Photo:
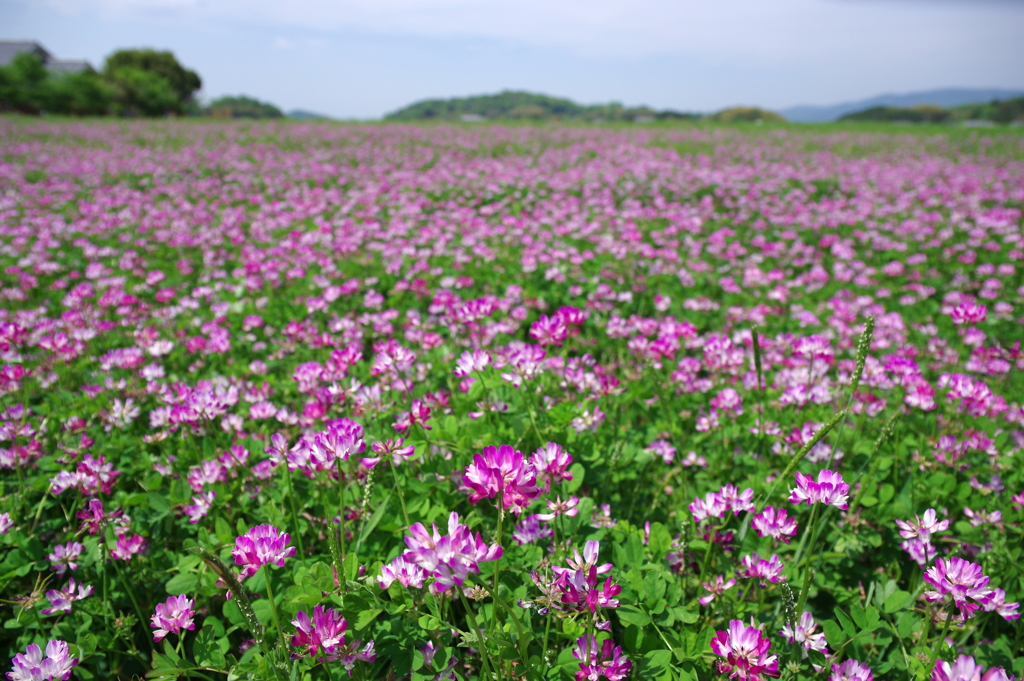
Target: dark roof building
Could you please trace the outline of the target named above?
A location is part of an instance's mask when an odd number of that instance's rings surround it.
[[[61,75],[80,72],[93,69],[90,63],[84,60],[65,60],[57,59],[38,43],[34,41],[8,41],[0,40],[0,66],[6,66],[11,64],[17,54],[24,53],[32,54],[38,57],[46,68],[52,72]]]

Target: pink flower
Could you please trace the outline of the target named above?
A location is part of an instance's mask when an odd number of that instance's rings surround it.
[[[530,462],[536,472],[537,482],[543,484],[545,490],[550,490],[551,482],[572,481],[572,475],[567,472],[567,468],[572,462],[572,455],[567,452],[558,444],[549,442],[531,455]]]
[[[768,505],[761,513],[753,516],[752,524],[760,537],[771,536],[776,542],[781,541],[789,545],[792,536],[796,535],[797,525],[795,518],[789,518],[786,509],[777,510],[772,506]]]
[[[988,588],[989,578],[983,574],[981,566],[957,557],[947,559],[938,558],[934,566],[930,567],[923,576],[923,580],[935,587],[935,591],[928,591],[923,594],[928,601],[935,602],[942,600],[945,595],[950,595],[963,618],[968,619],[973,617],[973,612],[979,608],[978,603],[968,603],[968,598],[983,603],[991,594],[992,590]]]
[[[787,642],[800,644],[804,650],[804,657],[811,650],[817,650],[828,656],[826,639],[824,633],[815,633],[817,625],[810,612],[805,611],[793,628],[787,623],[779,633]]]
[[[379,586],[383,589],[388,589],[393,582],[397,581],[406,587],[421,588],[425,579],[429,576],[417,563],[408,562],[400,555],[392,560],[391,564],[383,565],[381,569],[381,575],[377,578]]]
[[[1018,611],[1019,603],[1015,602],[1007,603],[1005,600],[1005,592],[1001,589],[995,588],[988,597],[981,601],[983,610],[987,612],[996,612],[1001,616],[1008,621],[1019,619],[1021,615]]]
[[[14,524],[8,512],[0,513],[0,535],[6,534],[11,528]]]
[[[776,583],[781,580],[781,574],[784,567],[777,554],[773,554],[769,560],[762,559],[756,552],[742,558],[741,562],[743,569],[737,571],[737,576],[745,578],[756,578],[761,580],[762,584],[769,582]]]
[[[821,503],[834,506],[845,511],[848,507],[849,485],[845,483],[839,473],[824,469],[818,472],[817,483],[811,477],[798,472],[796,474],[797,487],[791,490],[790,502],[797,505],[805,501],[809,505],[816,503]]]
[[[252,528],[243,535],[236,538],[235,546],[232,552],[236,565],[243,566],[241,575],[243,579],[254,575],[264,565],[273,564],[283,568],[285,558],[295,556],[296,548],[288,545],[290,541],[290,535],[282,532],[272,525],[260,525]]]
[[[70,541],[63,545],[56,545],[52,553],[47,556],[52,563],[51,569],[56,571],[58,575],[63,575],[68,569],[75,570],[79,567],[77,561],[85,547],[81,543]]]
[[[445,536],[440,535],[435,522],[432,534],[420,523],[414,523],[408,530],[409,534],[404,539],[409,550],[401,556],[406,562],[418,564],[421,568],[434,577],[435,581],[431,588],[438,593],[457,585],[461,587],[469,573],[479,574],[479,563],[500,559],[504,551],[499,544],[487,545],[479,533],[474,537],[468,526],[459,524],[457,512],[450,515],[448,524],[449,534]]]
[[[12,671],[7,673],[7,678],[11,681],[67,681],[70,677],[72,670],[80,661],[76,658],[69,655],[69,646],[64,640],[50,640],[45,647],[46,657],[43,657],[43,652],[37,644],[31,644],[27,646],[25,652],[16,654],[12,661],[13,666]]]
[[[169,597],[165,602],[156,605],[154,614],[151,619],[151,627],[155,629],[153,640],[160,641],[169,634],[180,634],[182,630],[195,630],[194,617],[194,601],[183,595]]]
[[[726,660],[718,662],[719,673],[729,673],[730,678],[737,678],[743,680],[759,681],[764,677],[779,678],[779,673],[777,656],[767,654],[771,646],[770,640],[755,626],[746,626],[741,620],[730,620],[729,629],[717,631],[710,643],[712,651]]]
[[[580,668],[575,675],[575,681],[595,681],[603,676],[610,681],[620,681],[625,679],[632,667],[632,663],[622,655],[622,650],[620,646],[616,646],[611,639],[605,639],[599,646],[595,637],[588,634],[578,639],[572,653],[573,657],[580,661]]]
[[[128,561],[135,555],[147,550],[148,544],[142,536],[138,535],[130,535],[126,533],[118,534],[115,548],[111,550],[111,555],[114,559]]]
[[[954,324],[958,326],[965,324],[977,324],[985,321],[987,314],[987,309],[985,305],[965,302],[959,304],[950,312],[950,316]]]
[[[720,596],[727,590],[735,586],[737,582],[732,578],[725,580],[723,575],[718,575],[711,583],[702,582],[703,588],[710,593],[698,599],[699,603],[706,606],[715,600],[716,597]]]
[[[88,597],[94,593],[94,587],[81,584],[76,584],[76,580],[72,577],[64,589],[60,590],[51,590],[46,593],[46,597],[50,601],[51,607],[42,610],[42,615],[48,615],[55,612],[70,613],[72,608],[72,603]]]
[[[900,530],[900,535],[905,539],[911,539],[919,537],[927,541],[931,535],[946,530],[950,523],[949,519],[938,521],[935,509],[927,509],[922,517],[917,516],[911,521],[894,520]]]
[[[966,655],[960,655],[952,665],[948,662],[943,660],[937,660],[930,681],[1015,681],[1016,677],[1008,677],[1003,667],[993,667],[986,671],[983,666],[979,665],[974,658]]]
[[[849,659],[841,664],[832,664],[832,673],[828,681],[874,681],[873,673],[871,669],[867,666],[854,659]]]
[[[541,521],[546,518],[540,514],[532,514],[524,517],[522,521],[515,526],[512,535],[514,540],[520,545],[532,543],[540,539],[553,537],[553,530],[549,527],[541,525]]]
[[[484,447],[482,453],[474,455],[474,462],[465,469],[463,483],[471,490],[470,501],[475,504],[484,498],[492,498],[501,493],[503,507],[518,514],[542,492],[536,485],[536,473],[533,466],[526,462],[522,454],[508,445]]]
[[[319,605],[314,607],[313,618],[303,611],[299,611],[292,623],[296,628],[296,633],[291,640],[291,645],[296,647],[305,648],[309,656],[316,657],[321,650],[328,658],[339,653],[345,644],[344,633],[347,628],[347,623],[340,613],[330,608]]]

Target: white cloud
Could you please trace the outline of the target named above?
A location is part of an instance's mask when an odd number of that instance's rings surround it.
[[[766,60],[772,63],[791,63],[827,54],[864,58],[954,50],[990,50],[999,38],[1010,39],[1024,14],[1023,6],[1006,3],[837,2],[826,0],[524,0],[514,2],[485,0],[203,0],[51,0],[58,11],[98,11],[106,15],[153,15],[189,21],[230,20],[244,23],[321,31],[344,30],[435,38],[464,37],[513,41],[569,50],[586,55],[637,57],[660,55],[689,55],[728,61]]]

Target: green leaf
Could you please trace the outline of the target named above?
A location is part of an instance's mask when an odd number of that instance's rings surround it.
[[[170,579],[165,586],[168,594],[175,595],[179,595],[191,593],[195,590],[199,582],[199,576],[194,573],[179,573]]]
[[[840,626],[834,620],[826,620],[821,623],[827,641],[830,647],[834,649],[840,648],[846,639]]]
[[[908,592],[902,590],[898,590],[886,597],[883,603],[883,610],[887,613],[892,614],[904,609],[913,601],[912,595]]]
[[[423,629],[429,631],[434,631],[440,628],[440,623],[438,619],[431,615],[423,615],[418,618],[418,625]]]
[[[392,495],[390,491],[370,518],[361,529],[356,545],[356,550],[357,554],[362,545],[364,540],[376,527],[385,514]]]
[[[366,610],[362,610],[357,616],[355,624],[355,628],[357,631],[365,628],[383,611],[380,609],[368,609]]]
[[[629,605],[624,605],[616,610],[620,621],[626,624],[630,624],[641,628],[647,626],[651,621],[650,617],[644,612],[635,606]]]

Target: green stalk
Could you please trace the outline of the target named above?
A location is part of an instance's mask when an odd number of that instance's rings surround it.
[[[399,497],[406,529],[410,527],[410,523],[403,492],[397,476],[396,466],[395,468],[393,461],[388,461],[387,464],[392,472],[395,484],[395,488]]]
[[[120,582],[127,592],[132,602],[137,615],[140,621],[140,626],[145,627],[147,620],[139,604],[134,591],[129,585],[116,561],[107,549],[108,558],[113,565]]]
[[[286,454],[284,459],[280,465],[284,466],[291,519],[299,549],[300,561],[304,561],[306,556],[301,529],[299,525],[297,511],[295,505],[295,498],[291,472],[288,466]]]
[[[279,645],[284,646],[284,640],[283,629],[281,625],[277,609],[271,584],[270,573],[268,564],[264,564],[262,567],[266,584],[268,599],[270,603],[273,618],[279,637]]]
[[[496,542],[499,546],[501,545],[504,513],[503,502],[503,491],[498,491],[497,500],[496,504],[498,515]],[[498,593],[501,558],[499,557],[495,564],[492,589],[491,590],[492,598],[496,598]],[[491,626],[495,628],[497,617],[497,608],[492,608]]]
[[[472,609],[467,599],[461,586],[456,586],[459,595],[467,614],[467,618],[478,637],[480,646],[479,647],[483,668],[489,677],[491,673],[492,665],[486,649],[486,643],[484,639],[483,633],[478,624]],[[500,671],[497,676],[500,678]]]
[[[757,507],[759,512],[763,511],[766,503],[773,495],[779,484],[786,480],[800,462],[818,442],[819,442],[845,418],[848,411],[844,409],[833,415],[832,419],[821,427],[815,434],[808,443],[803,446],[791,459],[782,473],[778,477],[769,493],[761,499]]]

